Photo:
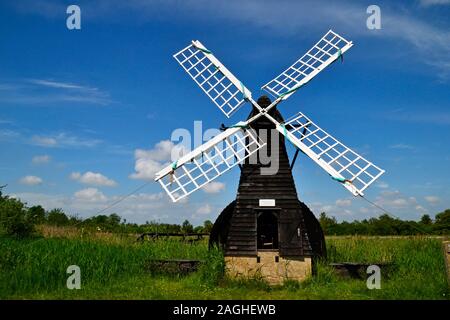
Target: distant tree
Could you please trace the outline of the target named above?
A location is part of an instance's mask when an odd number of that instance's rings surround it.
[[[379,218],[373,218],[369,220],[369,224],[370,223],[372,228],[371,233],[375,235],[396,235],[400,234],[400,230],[399,225],[395,224],[395,220],[388,215],[386,214],[382,214],[384,215],[379,216]]]
[[[187,220],[185,220],[182,224],[181,231],[184,233],[192,233],[193,231],[193,227],[191,223]]]
[[[119,225],[121,221],[121,217],[117,214],[115,213],[113,213],[109,215],[108,219],[110,224],[114,226],[115,226]]]
[[[3,193],[2,193],[4,188],[8,187],[6,186],[8,185],[1,185],[0,188],[0,202],[2,201],[4,197],[3,198]]]
[[[83,223],[85,226],[98,231],[108,231],[112,232],[114,231],[118,231],[121,226],[120,221],[121,223],[121,217],[115,213],[112,214],[108,216],[104,215],[101,215],[93,216],[85,220],[84,221]],[[134,231],[135,227],[134,226],[130,226],[127,228],[133,228]]]
[[[45,210],[42,206],[38,205],[37,206],[33,206],[28,209],[28,215],[30,220],[37,224],[41,224],[45,222],[46,218],[46,214]]]
[[[213,223],[209,220],[205,220],[203,226],[203,232],[206,233],[210,233],[213,227]]]
[[[337,221],[336,220],[334,217],[328,217],[325,212],[320,213],[319,222],[323,230],[326,235],[335,234],[336,234]]]
[[[68,225],[69,221],[69,219],[61,208],[57,208],[53,209],[47,213],[47,221],[50,225],[63,226]]]
[[[434,229],[437,233],[442,234],[449,234],[450,232],[450,209],[446,209],[445,211],[438,214],[436,214],[435,218]]]
[[[196,226],[193,230],[194,233],[203,233],[204,231],[204,230],[203,226]]]
[[[421,218],[420,223],[424,225],[430,225],[432,224],[432,220],[430,216],[428,214],[424,214]]]
[[[69,219],[69,225],[73,226],[77,226],[81,224],[82,224],[83,221],[84,220],[76,215],[72,215],[68,217]]]
[[[106,227],[104,228],[110,231],[117,231],[120,227],[121,218],[118,214],[114,213],[111,213],[107,218],[107,224],[103,227]]]

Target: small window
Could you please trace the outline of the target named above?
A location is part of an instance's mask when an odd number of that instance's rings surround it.
[[[278,263],[279,261],[279,256],[275,256],[275,262]]]
[[[261,257],[257,256],[257,263],[260,263],[260,258]]]

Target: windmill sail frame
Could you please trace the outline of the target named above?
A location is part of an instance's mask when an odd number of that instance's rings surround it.
[[[251,92],[213,55],[211,51],[206,48],[200,41],[196,40],[191,44],[174,55],[173,56],[182,67],[213,102],[228,118],[244,104],[247,99],[251,97]]]
[[[386,172],[343,144],[319,127],[302,113],[298,113],[289,121],[280,123],[269,114],[269,110],[288,98],[328,66],[340,58],[353,46],[353,42],[347,40],[330,29],[311,49],[281,74],[261,87],[276,98],[265,109],[252,99],[252,93],[198,40],[194,41],[188,46],[175,54],[174,58],[214,103],[228,118],[246,102],[250,102],[259,111],[246,121],[238,123],[160,171],[156,175],[156,179],[174,202],[179,200],[199,189],[240,163],[266,145],[248,128],[251,123],[260,117],[264,116],[274,123],[278,131],[323,169],[335,180],[339,182],[355,196],[363,196],[364,190]],[[225,148],[221,149],[217,146],[225,142]],[[230,142],[231,138],[235,139],[235,143]],[[213,149],[215,154],[208,154]],[[222,151],[230,153],[226,156]]]
[[[331,176],[334,180],[338,181],[355,196],[364,195],[363,191],[382,175],[385,171],[363,157],[339,141],[321,128],[314,122],[300,112],[289,120],[282,124],[278,123],[272,118],[271,120],[276,123],[278,131],[286,137],[292,143],[307,155]]]
[[[234,127],[226,130],[192,151],[182,157],[156,174],[155,181],[158,181],[173,201],[175,202],[187,196],[193,192],[203,187],[242,162],[267,144],[261,141],[256,132],[249,128],[247,130],[244,123],[239,123]]]
[[[285,100],[301,87],[307,83],[321,71],[338,59],[353,46],[352,42],[347,40],[330,29],[311,49],[278,76],[262,86],[261,88],[276,98],[281,98],[281,100]]]

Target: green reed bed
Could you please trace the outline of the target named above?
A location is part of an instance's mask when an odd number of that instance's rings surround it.
[[[388,238],[378,237],[355,237],[327,237],[328,260],[317,263],[317,275],[302,283],[288,282],[281,286],[272,287],[259,280],[232,280],[223,276],[224,265],[222,253],[218,249],[209,250],[206,240],[191,244],[175,239],[169,239],[136,243],[129,239],[122,242],[115,241],[111,243],[107,241],[53,238],[18,240],[0,237],[0,298],[52,299],[448,299],[449,294],[440,239],[433,239],[417,237]],[[389,263],[389,269],[382,269],[380,290],[368,290],[365,280],[339,278],[328,264],[332,262]],[[185,276],[149,272],[148,262],[154,259],[190,259],[203,261],[198,271]],[[69,265],[78,265],[81,270],[82,290],[67,290],[66,285],[67,275],[66,270]]]

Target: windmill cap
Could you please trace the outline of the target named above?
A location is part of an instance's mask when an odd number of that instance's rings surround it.
[[[268,107],[271,103],[271,101],[269,97],[265,95],[262,95],[262,96],[258,98],[257,102],[260,107],[264,108]]]

